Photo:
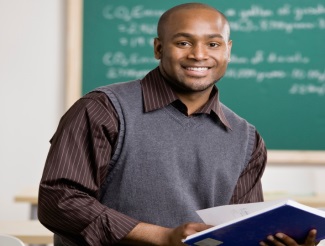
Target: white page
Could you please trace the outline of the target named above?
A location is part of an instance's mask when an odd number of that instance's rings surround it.
[[[211,208],[196,211],[201,218],[205,224],[212,225],[217,225],[233,220],[243,217],[260,210],[271,206],[277,204],[281,203],[285,203],[288,199],[281,200],[269,201],[265,202],[261,202],[245,204],[239,204],[219,206]]]

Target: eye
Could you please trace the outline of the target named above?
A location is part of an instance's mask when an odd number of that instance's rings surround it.
[[[211,42],[210,44],[209,42],[209,46],[213,48],[221,46],[219,44],[215,42]]]
[[[190,46],[190,43],[186,41],[181,41],[176,43],[178,44],[176,45],[183,47]]]

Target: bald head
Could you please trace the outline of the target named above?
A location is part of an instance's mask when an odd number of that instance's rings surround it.
[[[178,5],[166,11],[160,18],[158,22],[157,30],[158,38],[162,39],[163,38],[166,31],[168,31],[168,24],[170,20],[171,17],[175,14],[180,11],[189,10],[196,10],[201,9],[213,11],[220,15],[220,18],[224,21],[226,30],[227,30],[227,35],[226,39],[229,40],[230,36],[230,29],[228,21],[226,17],[223,13],[216,9],[208,5],[201,3],[188,3],[184,4]],[[189,18],[193,17],[194,16],[189,16]],[[175,26],[178,23],[174,23]]]

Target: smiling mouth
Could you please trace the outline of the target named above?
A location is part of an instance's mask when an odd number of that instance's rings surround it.
[[[210,68],[206,67],[185,67],[186,70],[193,71],[200,71],[198,72],[205,71],[206,71]]]

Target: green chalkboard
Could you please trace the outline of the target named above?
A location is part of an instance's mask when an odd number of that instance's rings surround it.
[[[325,150],[325,5],[324,0],[261,0],[257,1],[251,0],[242,1],[234,0],[210,0],[201,2],[207,3],[219,9],[228,17],[231,27],[231,37],[233,44],[231,60],[225,77],[217,84],[220,90],[222,101],[236,112],[254,124],[263,136],[269,149],[290,150]],[[135,0],[84,0],[83,12],[83,35],[82,90],[83,94],[98,86],[141,78],[151,69],[159,65],[153,55],[153,39],[156,35],[156,24],[160,15],[167,9],[175,5],[187,2],[178,0],[169,1]]]

